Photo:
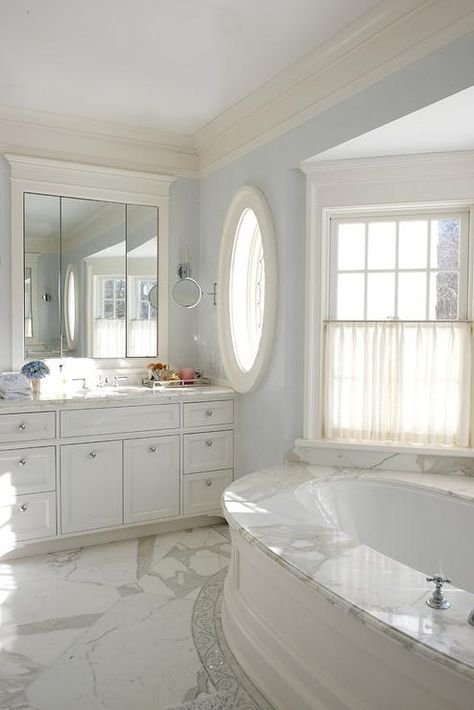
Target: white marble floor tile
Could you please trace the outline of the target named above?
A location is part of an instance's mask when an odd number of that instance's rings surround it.
[[[192,634],[194,605],[204,584],[228,565],[230,552],[225,525],[143,538],[0,564],[0,709],[8,710],[161,710],[213,689],[201,663]]]

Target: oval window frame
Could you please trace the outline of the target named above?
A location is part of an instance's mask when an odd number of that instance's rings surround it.
[[[258,188],[247,185],[239,190],[234,196],[228,209],[223,228],[219,262],[219,285],[217,302],[219,338],[222,360],[227,378],[234,389],[241,393],[249,392],[257,387],[263,378],[271,356],[275,334],[278,299],[278,269],[277,246],[272,214],[267,200],[263,192]],[[265,280],[264,310],[261,336],[256,356],[252,366],[247,372],[241,369],[234,349],[230,309],[230,293],[231,273],[234,245],[242,215],[246,209],[251,209],[255,214],[260,230],[263,252]]]

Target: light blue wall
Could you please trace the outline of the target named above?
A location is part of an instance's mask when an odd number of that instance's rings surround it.
[[[200,187],[200,275],[206,285],[217,280],[218,260],[222,226],[233,194],[244,184],[258,185],[266,195],[273,213],[279,252],[279,304],[277,334],[270,366],[263,382],[257,390],[240,398],[237,440],[237,474],[242,475],[257,468],[281,462],[297,436],[302,434],[303,407],[304,287],[305,255],[305,180],[298,167],[300,161],[474,84],[474,35],[468,35],[368,89],[202,179]],[[217,332],[216,310],[207,299],[199,310],[199,353],[201,366],[215,375],[224,376],[220,359]]]

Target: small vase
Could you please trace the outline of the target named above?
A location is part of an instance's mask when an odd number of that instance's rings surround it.
[[[32,391],[34,395],[39,395],[41,391],[41,379],[35,378],[31,380]]]

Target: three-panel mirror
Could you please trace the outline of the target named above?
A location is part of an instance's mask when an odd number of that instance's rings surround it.
[[[137,357],[155,357],[158,353],[158,207],[25,193],[24,198],[24,333],[26,358],[77,357],[108,358]]]

